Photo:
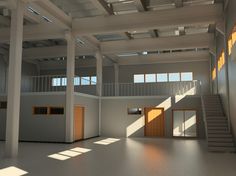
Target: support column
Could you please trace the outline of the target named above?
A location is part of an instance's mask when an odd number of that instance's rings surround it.
[[[75,43],[75,38],[71,33],[67,33],[66,35],[67,45],[67,69],[66,73],[67,77],[66,98],[66,142],[71,143],[69,142],[73,142],[74,138],[74,96],[74,85],[75,67]]]
[[[96,73],[97,77],[97,84],[96,86],[97,96],[99,96],[99,137],[101,134],[101,126],[102,110],[102,93],[103,89],[102,91],[103,83],[103,62],[102,58],[103,59],[102,55],[100,51],[97,51],[95,55],[96,59],[96,69],[97,75]]]
[[[21,80],[22,58],[22,53],[23,31],[23,20],[24,4],[20,1],[16,1],[16,5],[15,9],[12,9],[11,19],[10,44],[9,58],[8,81],[8,96],[7,100],[8,104],[7,109],[6,134],[6,157],[16,157],[18,153],[19,130],[20,107]]]
[[[115,84],[115,96],[119,96],[119,66],[116,62],[114,65],[114,71],[115,75],[114,73],[115,77],[115,82],[114,80]]]

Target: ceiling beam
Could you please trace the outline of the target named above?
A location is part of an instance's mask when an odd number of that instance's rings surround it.
[[[26,41],[32,41],[50,39],[63,39],[65,36],[65,30],[63,30],[52,25],[44,24],[39,24],[35,25],[28,25],[24,26],[24,33],[23,40]],[[9,43],[10,39],[10,30],[7,26],[6,28],[1,28],[0,31],[0,43]]]
[[[11,20],[8,18],[1,15],[0,16],[0,24],[4,26],[10,26]]]
[[[207,5],[191,6],[175,9],[164,10],[160,11],[156,11],[142,12],[138,13],[113,16],[108,16],[102,17],[104,16],[93,17],[78,19],[73,20],[72,27],[73,32],[77,35],[96,34],[114,33],[121,32],[140,30],[152,29],[156,29],[168,27],[172,27],[187,26],[203,24],[209,24],[214,23],[222,19],[223,14],[222,5],[220,4],[215,4],[213,5]]]
[[[100,10],[105,14],[112,15],[114,15],[113,9],[107,5],[109,4],[104,0],[90,0],[94,5],[94,6]]]
[[[131,40],[121,41],[101,42],[101,51],[103,55],[109,55],[125,53],[132,52],[155,51],[160,50],[172,50],[176,49],[199,48],[207,48],[211,47],[214,42],[214,34],[199,34],[197,35],[190,35],[174,37],[164,37],[144,39],[137,39]],[[43,58],[66,57],[66,46],[55,46],[53,47],[34,48],[28,49],[24,49],[23,54],[23,59],[38,59]],[[88,47],[77,47],[76,52],[76,56],[90,55],[94,55],[96,50]]]
[[[38,0],[29,3],[30,6],[35,9],[39,12],[40,12],[41,16],[45,16],[46,17],[52,21],[52,24],[54,24],[63,29],[71,29],[72,23],[72,18],[66,14],[65,13],[65,12],[60,9],[54,4],[49,0]]]
[[[143,0],[134,0],[134,2],[138,10],[138,11],[142,12],[143,11],[147,11],[148,10],[145,4],[145,1]]]
[[[144,0],[134,0],[134,4],[135,3],[138,10],[140,12],[148,11],[148,9],[145,4]],[[151,36],[154,37],[158,37],[159,35],[158,36],[158,31],[156,30],[149,30]]]
[[[174,1],[176,8],[180,8],[183,7],[183,0],[174,0]]]
[[[118,59],[119,66],[120,65],[135,65],[148,64],[167,63],[187,62],[202,61],[209,61],[210,57],[209,51],[189,51],[185,52],[181,52],[167,53],[155,54],[143,55],[127,57],[123,57]]]
[[[102,42],[101,45],[101,49],[102,53],[107,54],[116,54],[134,52],[152,51],[163,50],[188,49],[186,48],[209,48],[214,42],[214,36],[213,34],[209,34],[204,34],[190,35],[171,37],[165,37],[153,38],[139,39],[122,41],[118,41]]]

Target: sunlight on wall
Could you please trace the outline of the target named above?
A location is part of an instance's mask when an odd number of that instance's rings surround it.
[[[22,176],[26,174],[27,174],[29,173],[25,171],[20,169],[13,166],[6,168],[0,170],[0,176]]]
[[[74,157],[84,154],[82,153],[86,153],[92,150],[90,149],[83,148],[77,147],[69,150],[64,151],[54,154],[47,156],[50,158],[62,161],[69,159],[73,157]]]
[[[127,127],[126,130],[126,137],[129,137],[136,132],[145,126],[145,115],[142,116],[134,122]],[[171,109],[172,104],[171,103],[171,97],[168,98],[164,101],[155,107],[165,108],[164,109],[166,112],[170,107]]]
[[[145,123],[145,117],[144,115],[142,116],[137,120],[130,125],[126,128],[126,137],[129,137],[130,136],[143,127],[144,127]]]
[[[182,95],[176,95],[175,98],[175,103],[177,103],[183,99],[188,95],[195,95],[196,93],[196,87],[194,87],[192,88],[186,92]]]
[[[109,145],[113,143],[117,142],[121,139],[112,138],[108,138],[103,140],[101,140],[93,143],[96,143],[94,144],[105,145]]]

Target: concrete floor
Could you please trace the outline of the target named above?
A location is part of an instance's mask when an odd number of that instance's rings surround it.
[[[22,169],[29,173],[25,175],[40,176],[224,176],[236,176],[236,154],[228,153],[208,153],[206,150],[206,146],[205,141],[169,139],[146,139],[142,138],[134,139],[122,139],[119,141],[107,145],[95,144],[94,142],[104,139],[105,138],[95,138],[93,139],[76,143],[71,145],[61,144],[22,143],[20,144],[19,155],[18,159],[7,159],[3,157],[4,143],[0,142],[0,169],[6,168],[12,166]],[[92,150],[66,160],[59,160],[50,158],[47,156],[70,149],[77,147],[79,147],[90,149]],[[9,176],[16,176],[14,175],[6,175]]]

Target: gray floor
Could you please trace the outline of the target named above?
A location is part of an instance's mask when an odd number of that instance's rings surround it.
[[[96,138],[87,141],[79,142],[73,145],[59,144],[22,143],[20,145],[19,155],[18,159],[7,159],[3,157],[4,142],[0,142],[0,169],[12,166],[22,169],[29,173],[26,175],[39,176],[236,176],[236,154],[222,153],[208,153],[206,150],[206,145],[204,141],[190,140],[160,139],[122,139],[119,141],[106,146],[93,143],[104,138]],[[64,161],[56,160],[46,156],[69,149],[74,148],[75,147],[81,147],[91,149],[91,151]]]

